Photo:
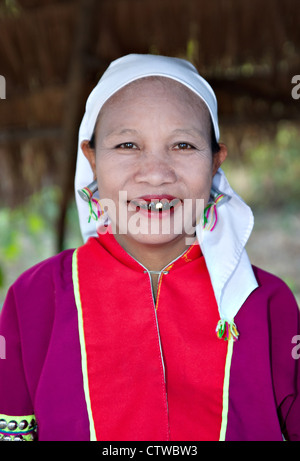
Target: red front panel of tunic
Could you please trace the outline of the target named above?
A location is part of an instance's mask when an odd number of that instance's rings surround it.
[[[156,307],[154,306],[149,275],[139,263],[132,258],[119,246],[113,235],[106,234],[91,240],[78,250],[78,273],[87,364],[90,400],[97,440],[219,440],[222,417],[222,402],[227,343],[218,339],[214,332],[219,319],[218,311],[206,266],[197,244],[168,268],[168,273],[160,278]]]
[[[156,304],[162,346],[166,367],[166,378],[169,412],[170,434],[171,440],[219,440],[220,430],[222,419],[222,408],[224,373],[228,343],[217,338],[215,330],[219,317],[217,306],[205,262],[204,257],[199,255],[199,247],[195,246],[191,251],[176,262],[167,275],[162,275]]]

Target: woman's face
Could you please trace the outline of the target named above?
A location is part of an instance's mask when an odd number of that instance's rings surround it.
[[[89,160],[97,180],[102,205],[107,208],[117,239],[127,251],[134,245],[163,245],[181,242],[183,247],[192,240],[195,225],[208,201],[213,176],[226,156],[226,149],[223,144],[219,153],[211,155],[211,129],[209,113],[202,100],[178,82],[165,78],[145,78],[132,83],[122,89],[109,99],[100,111],[95,131],[95,150],[91,150],[87,142],[83,142],[82,149]]]

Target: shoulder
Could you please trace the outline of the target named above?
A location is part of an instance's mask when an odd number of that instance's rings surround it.
[[[295,298],[292,292],[285,282],[279,277],[257,267],[253,267],[254,274],[258,282],[258,286],[249,296],[239,310],[235,318],[236,325],[240,334],[240,338],[246,341],[247,345],[253,344],[253,348],[261,349],[268,348],[270,344],[278,344],[279,349],[284,344],[289,351],[292,338],[299,333],[300,318],[299,317],[299,309]]]
[[[258,292],[261,295],[265,295],[269,297],[280,296],[284,296],[290,298],[295,299],[293,294],[291,290],[286,283],[279,277],[269,272],[255,266],[251,266],[253,267],[254,274],[259,285]]]
[[[248,299],[252,306],[256,312],[265,312],[271,323],[273,319],[277,319],[277,323],[283,325],[283,323],[289,322],[297,327],[299,320],[299,308],[297,302],[293,293],[286,283],[279,277],[271,273],[254,266],[253,267],[254,273],[258,283],[258,287]]]
[[[69,263],[71,262],[74,251],[73,249],[69,250],[65,250],[34,265],[22,273],[17,279],[14,285],[18,286],[37,277],[46,277],[61,268],[68,268]]]
[[[72,272],[72,257],[75,250],[69,249],[42,261],[28,269],[20,275],[14,283],[11,288],[17,298],[24,297],[34,299],[41,296],[44,297],[55,292],[57,285],[67,284],[71,282]]]

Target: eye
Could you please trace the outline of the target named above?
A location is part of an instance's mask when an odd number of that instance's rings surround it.
[[[137,147],[134,143],[130,142],[124,142],[126,143],[122,143],[116,146],[117,149],[129,149],[127,150],[133,149],[137,149]]]
[[[175,151],[176,150],[183,150],[194,149],[194,146],[188,143],[184,142],[181,142],[174,146]]]

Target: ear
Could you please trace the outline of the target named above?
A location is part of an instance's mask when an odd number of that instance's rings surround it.
[[[218,145],[220,146],[220,150],[214,154],[213,155],[213,176],[214,176],[221,165],[225,160],[227,156],[227,148],[225,144],[221,143]]]
[[[90,147],[90,144],[88,140],[84,140],[81,144],[81,148],[83,153],[89,162],[91,167],[94,174],[94,178],[96,178],[96,154],[94,149]]]

